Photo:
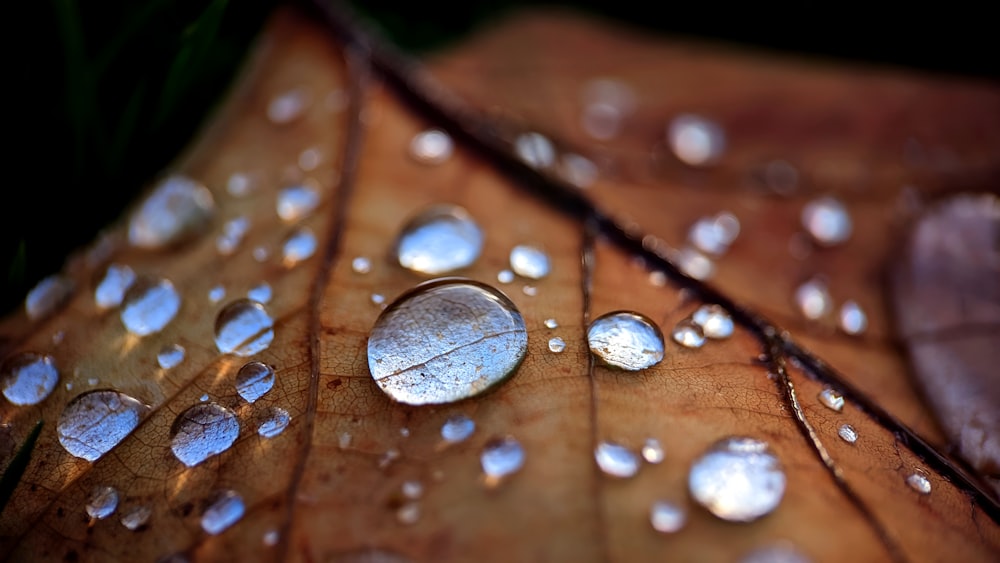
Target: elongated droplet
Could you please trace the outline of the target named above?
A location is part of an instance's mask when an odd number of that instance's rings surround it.
[[[514,144],[514,150],[518,157],[524,162],[533,168],[549,168],[555,163],[555,149],[551,141],[545,136],[535,132],[530,132],[518,136]]]
[[[291,420],[289,413],[283,408],[271,406],[266,417],[260,424],[258,428],[258,434],[263,437],[268,438],[272,438],[282,433],[287,427]]]
[[[51,356],[28,352],[24,352],[11,357],[4,363],[1,382],[4,396],[13,404],[21,406],[38,404],[50,395],[58,383],[60,375],[54,360]]]
[[[706,339],[703,330],[700,326],[689,320],[685,319],[678,322],[675,326],[671,335],[673,340],[678,344],[687,348],[699,348],[704,345]]]
[[[910,488],[919,493],[925,495],[930,493],[932,489],[932,486],[930,481],[924,473],[918,471],[910,475],[906,479],[906,483]]]
[[[804,283],[795,290],[795,301],[802,315],[809,320],[818,320],[829,315],[832,311],[833,307],[833,300],[825,283],[819,279],[813,279]]]
[[[688,482],[690,492],[693,498],[717,517],[731,522],[750,522],[770,513],[779,505],[784,493],[786,478],[778,459],[765,442],[746,437],[731,437],[719,441],[694,463],[690,470]]]
[[[676,157],[681,161],[692,166],[706,166],[719,160],[725,149],[725,134],[721,127],[709,120],[700,116],[692,114],[683,114],[674,118],[670,123],[667,129],[667,142]]]
[[[149,520],[152,514],[152,509],[148,506],[143,505],[141,506],[136,506],[122,513],[120,520],[121,524],[130,531],[136,531],[145,525]]]
[[[308,184],[301,184],[282,189],[277,195],[276,204],[276,212],[281,219],[287,222],[296,222],[309,215],[319,205],[320,195],[317,188]]]
[[[815,241],[822,246],[830,247],[843,243],[850,237],[852,230],[852,221],[844,204],[834,197],[826,196],[810,202],[804,207],[801,216],[802,225]]]
[[[165,247],[189,238],[206,227],[214,212],[215,206],[211,193],[204,185],[186,176],[175,174],[160,181],[150,194],[129,217],[128,238],[132,246],[154,249]]]
[[[79,395],[71,400],[60,416],[57,426],[57,431],[60,444],[72,455],[91,461],[95,461],[109,451],[137,427],[140,420],[148,411],[148,407],[137,400],[123,393],[111,390],[95,390]]]
[[[271,343],[274,337],[273,321],[261,304],[249,299],[240,299],[225,306],[218,314],[215,324],[215,343],[220,352],[244,357],[256,354],[266,349]]]
[[[190,407],[177,416],[171,427],[171,450],[178,459],[187,466],[192,467],[215,455],[222,453],[229,449],[238,437],[240,428],[236,415],[230,410],[215,403],[201,403]]]
[[[464,415],[456,415],[447,419],[442,426],[441,431],[441,436],[446,442],[453,443],[458,443],[466,440],[472,435],[475,430],[475,421]]]
[[[201,519],[201,527],[207,534],[218,535],[240,520],[245,512],[245,504],[240,494],[232,490],[226,490],[217,494],[215,499],[205,510]]]
[[[508,436],[503,438],[493,439],[486,444],[480,456],[480,460],[483,471],[489,484],[495,484],[504,478],[520,470],[525,462],[525,453],[522,446],[515,438]]]
[[[140,336],[144,336],[161,331],[177,314],[181,305],[181,298],[171,282],[163,278],[143,277],[136,281],[125,294],[120,314],[123,325],[130,333]]]
[[[125,294],[134,282],[136,277],[134,272],[129,266],[113,264],[108,267],[104,277],[95,289],[95,302],[98,308],[102,309],[106,309],[118,306],[122,303]]]
[[[303,227],[291,233],[282,246],[282,254],[283,264],[287,267],[292,267],[312,257],[317,249],[317,242],[312,230],[307,227]]]
[[[252,300],[264,304],[269,303],[272,297],[272,288],[267,282],[263,282],[250,289],[247,293],[247,297]]]
[[[398,298],[377,319],[368,341],[368,362],[371,374],[381,389],[394,400],[409,404],[443,404],[476,396],[501,383],[513,374],[527,353],[527,332],[523,318],[513,303],[501,293],[487,285],[469,280],[447,278],[423,283]]]
[[[839,325],[842,331],[850,335],[858,335],[864,332],[867,327],[867,316],[861,307],[854,300],[847,300],[841,307],[839,314]]]
[[[71,279],[61,275],[57,274],[44,278],[28,292],[24,303],[27,316],[32,320],[36,320],[46,317],[69,298],[73,291],[74,285]]]
[[[275,380],[275,375],[273,367],[258,361],[247,362],[236,374],[236,389],[239,395],[250,403],[254,403],[258,399],[268,392],[273,387]]]
[[[541,279],[547,276],[550,271],[550,260],[547,254],[539,248],[528,245],[519,245],[512,248],[509,259],[512,271],[520,276],[532,279]]]
[[[653,464],[657,464],[663,461],[665,456],[663,448],[659,441],[653,438],[649,438],[645,442],[642,448],[641,453],[646,462]]]
[[[434,165],[441,164],[448,160],[453,152],[453,143],[451,138],[445,132],[435,129],[431,129],[422,132],[414,136],[409,146],[410,155],[418,162],[423,164]]]
[[[685,524],[687,519],[687,514],[684,508],[674,503],[666,501],[657,501],[652,506],[650,512],[650,522],[654,530],[663,533],[675,533],[681,530]]]
[[[640,467],[639,457],[633,452],[623,445],[611,442],[601,442],[595,449],[595,459],[599,468],[607,475],[620,478],[629,478],[635,475],[638,471]]]
[[[103,519],[113,514],[118,505],[119,497],[117,490],[109,486],[98,486],[92,492],[85,508],[87,513],[91,518],[98,519]]]
[[[838,392],[829,388],[824,388],[818,395],[818,400],[826,407],[837,412],[841,412],[845,403],[843,396]]]
[[[729,337],[733,334],[734,326],[732,319],[728,313],[721,307],[717,305],[704,305],[694,312],[692,316],[692,321],[701,328],[704,336],[714,339],[724,339]]]
[[[157,361],[161,368],[166,369],[170,369],[180,364],[183,360],[185,356],[185,349],[181,346],[177,344],[172,344],[163,347],[157,355]]]
[[[422,274],[437,275],[457,270],[472,265],[481,253],[483,242],[482,231],[467,211],[458,206],[443,204],[429,207],[422,211],[407,222],[398,238],[396,245],[396,253],[399,264],[405,268]]]
[[[587,335],[590,351],[607,365],[629,371],[636,371],[648,368],[662,361],[664,354],[664,346],[662,334],[654,322],[641,314],[627,311],[616,311],[604,315],[594,320],[589,327]]]
[[[838,433],[839,437],[846,442],[851,444],[855,443],[858,437],[857,431],[854,428],[854,427],[848,424],[844,424],[839,428]]]
[[[558,337],[554,337],[549,340],[548,345],[549,350],[554,353],[562,353],[565,349],[566,345],[562,338]]]

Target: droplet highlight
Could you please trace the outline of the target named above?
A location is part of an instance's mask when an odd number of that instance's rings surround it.
[[[227,256],[231,255],[238,249],[249,229],[250,225],[249,220],[245,217],[241,216],[230,220],[225,223],[223,227],[223,231],[216,240],[216,249],[220,255]]]
[[[368,274],[371,270],[371,261],[367,257],[361,256],[357,256],[352,261],[352,269],[355,273],[360,274]]]
[[[720,159],[725,149],[725,134],[721,127],[712,121],[700,116],[692,114],[683,114],[674,118],[667,127],[667,142],[674,155],[682,162],[695,167],[707,166],[716,162]]]
[[[815,278],[804,283],[797,288],[794,296],[796,304],[800,312],[806,319],[813,320],[818,320],[827,316],[832,312],[833,304],[833,300],[825,283],[821,279]]]
[[[544,326],[549,329],[553,329],[558,328],[559,325],[556,319],[552,318],[551,318],[544,320]]]
[[[134,398],[123,393],[111,390],[94,390],[77,396],[69,402],[60,416],[57,426],[57,430],[59,442],[71,455],[91,461],[95,461],[114,447],[138,426],[141,419],[148,411],[148,407]]]
[[[121,321],[129,332],[138,336],[144,336],[159,332],[174,319],[181,306],[181,298],[171,282],[163,278],[143,277],[135,282],[125,294],[120,314]]]
[[[550,140],[545,136],[535,132],[530,132],[521,135],[516,138],[514,144],[514,150],[519,159],[532,168],[549,168],[555,163],[555,148]]]
[[[122,513],[120,520],[121,524],[127,529],[131,531],[138,530],[147,524],[152,514],[152,509],[148,506],[136,506]]]
[[[826,388],[819,392],[817,397],[820,403],[826,407],[837,412],[842,412],[845,402],[844,397],[838,392],[830,388]]]
[[[534,246],[526,245],[519,245],[514,247],[511,251],[509,259],[511,268],[516,275],[531,279],[541,279],[547,276],[550,272],[550,260],[547,254],[542,250]]]
[[[641,451],[641,455],[646,462],[652,464],[659,464],[664,460],[665,454],[662,445],[657,439],[650,438],[645,441]]]
[[[201,403],[190,407],[177,416],[171,428],[171,449],[177,459],[189,467],[196,466],[210,457],[220,454],[229,449],[238,437],[240,428],[235,414],[230,410],[215,403]]]
[[[215,499],[206,509],[201,518],[201,528],[210,535],[218,535],[240,520],[245,513],[245,504],[240,494],[232,490],[226,490],[217,494]]]
[[[273,388],[275,380],[275,373],[273,367],[259,361],[251,361],[242,366],[237,373],[236,378],[236,389],[239,395],[249,403],[253,403]]]
[[[484,239],[482,231],[467,211],[458,206],[444,204],[432,206],[422,211],[407,222],[398,238],[396,245],[397,260],[402,267],[418,273],[433,275],[442,274],[471,266],[480,255]]]
[[[587,333],[588,344],[591,352],[606,365],[629,371],[636,371],[648,368],[662,361],[664,354],[664,344],[662,335],[656,324],[642,314],[625,311],[617,311],[603,315],[592,322]]]
[[[267,107],[266,114],[269,120],[276,125],[283,125],[291,123],[301,118],[311,101],[309,93],[304,89],[300,88],[296,88],[287,91],[272,98]]]
[[[54,360],[51,356],[38,354],[30,352],[22,352],[8,359],[3,365],[2,380],[3,395],[11,403],[19,406],[34,405],[39,403],[49,396],[58,383],[60,376]]]
[[[247,296],[250,300],[265,304],[269,303],[272,298],[273,294],[271,286],[267,282],[263,282],[251,288],[247,293]]]
[[[268,348],[274,337],[273,320],[260,303],[247,299],[240,299],[225,306],[218,314],[215,324],[215,342],[218,350],[224,354],[232,354],[243,357],[251,356]]]
[[[854,300],[848,300],[842,304],[839,313],[839,326],[844,333],[851,335],[858,335],[863,333],[867,327],[867,316],[862,308]]]
[[[620,444],[611,442],[601,442],[595,449],[594,455],[599,468],[607,475],[619,478],[629,478],[634,476],[638,471],[640,467],[639,457],[633,452],[626,447]]]
[[[61,275],[55,274],[42,279],[29,291],[24,301],[25,311],[30,320],[36,320],[46,317],[52,313],[69,298],[73,291],[74,285],[71,279]]]
[[[778,459],[771,450],[767,443],[748,437],[729,437],[716,443],[691,466],[688,482],[689,490],[693,498],[717,517],[731,522],[750,522],[768,514],[778,507],[783,496],[786,480],[784,472]]]
[[[909,487],[915,491],[923,495],[931,494],[930,493],[932,489],[932,484],[926,475],[922,471],[918,471],[911,474],[906,478],[906,482]]]
[[[160,181],[154,189],[130,216],[128,227],[128,240],[131,245],[142,248],[157,249],[181,242],[203,230],[208,224],[215,210],[215,205],[210,191],[198,181],[180,174],[174,174]]]

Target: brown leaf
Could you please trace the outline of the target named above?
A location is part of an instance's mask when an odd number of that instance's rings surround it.
[[[548,171],[535,172],[513,160],[503,138],[517,129],[510,119],[476,129],[455,126],[486,123],[447,96],[431,98],[377,46],[368,52],[353,28],[340,28],[346,49],[322,26],[290,11],[279,11],[232,100],[175,168],[205,183],[219,207],[205,235],[166,250],[142,250],[126,245],[124,226],[113,226],[105,240],[70,262],[64,273],[77,288],[54,316],[34,321],[19,313],[0,323],[4,357],[24,350],[53,355],[62,377],[50,396],[36,406],[2,405],[3,440],[20,446],[41,419],[45,422],[26,469],[0,519],[0,553],[15,560],[158,560],[176,553],[195,560],[734,560],[759,547],[787,541],[813,560],[990,560],[1000,548],[996,505],[955,464],[916,437],[941,447],[945,440],[906,378],[906,367],[892,339],[878,275],[900,226],[893,219],[900,186],[912,176],[896,159],[908,134],[946,140],[963,165],[954,171],[921,164],[921,189],[944,192],[947,180],[967,187],[994,173],[1000,97],[994,88],[797,66],[661,44],[558,16],[536,15],[517,20],[432,63],[437,76],[480,108],[494,107],[599,158],[603,174],[584,199]],[[481,258],[460,274],[501,288],[522,311],[529,334],[528,355],[512,379],[488,395],[444,406],[411,407],[391,402],[369,376],[365,340],[380,311],[371,295],[393,298],[425,279],[395,265],[391,247],[401,226],[419,209],[441,201],[462,205],[487,234]],[[768,441],[788,475],[786,493],[776,512],[748,525],[723,522],[690,500],[686,484],[689,467],[714,441],[734,434]],[[236,394],[233,378],[245,359],[219,353],[212,337],[217,313],[262,280],[273,287],[274,342],[253,358],[277,367],[275,388],[251,405]],[[57,442],[56,422],[68,401],[90,388],[118,389],[153,407],[133,433],[94,463],[72,456]],[[160,333],[139,338],[126,332],[116,310],[98,311],[92,293],[110,262],[170,279],[183,295],[179,315]],[[589,320],[618,308],[640,311],[668,334],[665,361],[640,373],[619,372],[594,364],[584,339]],[[719,263],[712,287],[682,276],[660,254],[667,243],[679,244],[696,217],[723,209],[738,214],[744,233]],[[612,72],[634,85],[640,101],[619,142],[597,145],[576,129],[577,93],[585,80]],[[722,122],[732,144],[722,167],[688,172],[654,149],[669,117],[678,111],[703,111]],[[183,465],[169,448],[175,418],[204,397],[235,412],[242,431],[233,446],[193,467]],[[847,199],[857,228],[848,244],[799,261],[783,256],[805,200],[824,191]],[[870,331],[855,339],[799,319],[789,299],[796,284],[816,273],[827,273],[836,299],[855,298],[869,313]],[[693,351],[673,344],[668,333],[706,299],[727,306],[739,325],[734,336]],[[624,481],[603,475],[594,464],[594,446],[607,439],[637,450],[650,436],[663,442],[667,458]],[[534,285],[538,295],[496,281],[514,244],[541,244],[552,258],[552,274]],[[803,172],[800,191],[778,199],[744,187],[745,176],[765,158],[793,159]],[[483,483],[478,454],[489,440],[513,435],[526,451],[525,467],[496,487]],[[459,142],[454,157],[432,168],[407,155],[410,138],[430,125],[451,127]],[[282,221],[275,212],[277,190],[306,176],[322,186],[320,207],[300,221]],[[199,523],[213,497],[227,488],[241,495],[247,510],[239,522],[217,536],[205,533]],[[649,506],[660,498],[688,507],[688,525],[669,537],[649,527]],[[292,266],[279,259],[282,241],[302,226],[313,230],[319,243],[314,256]],[[306,95],[305,114],[283,125],[267,120],[268,103],[295,88]],[[252,226],[236,252],[221,258],[215,243],[227,220],[246,215]],[[119,510],[106,520],[92,520],[83,509],[99,485],[118,489]],[[441,424],[456,413],[476,420],[471,439],[448,447],[440,437]],[[258,436],[255,425],[271,406],[288,410],[292,423],[274,439]],[[814,399],[826,384],[843,390],[850,400],[839,414]],[[157,351],[172,342],[185,346],[186,358],[170,370],[156,365]],[[153,509],[147,524],[132,532],[117,520],[135,505]],[[236,172],[251,174],[254,190],[243,198],[225,189]],[[920,496],[905,481],[917,469],[927,472],[932,491]],[[422,483],[417,518],[402,488],[408,480]],[[665,269],[672,285],[649,284],[647,266]],[[845,421],[859,431],[853,446],[835,437]],[[356,255],[372,259],[369,274],[351,268]],[[551,335],[567,341],[562,355],[547,351]],[[758,310],[792,332],[790,338],[750,310]],[[321,157],[315,169],[300,155],[313,147]],[[3,447],[0,465],[8,469],[16,447]],[[218,284],[227,297],[214,304],[207,295]],[[913,114],[915,133],[895,131]]]

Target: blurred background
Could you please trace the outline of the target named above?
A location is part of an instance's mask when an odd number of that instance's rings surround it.
[[[11,31],[23,25],[22,33],[7,36],[8,96],[14,129],[9,141],[15,152],[7,158],[16,180],[7,189],[4,219],[0,221],[0,313],[21,306],[25,293],[41,278],[59,270],[68,253],[93,239],[98,231],[118,217],[137,192],[174,159],[221,100],[271,10],[281,3],[274,0],[41,0],[16,5],[6,19]],[[777,8],[756,2],[734,10],[714,3],[668,4],[619,0],[553,3],[674,37],[716,41],[793,54],[907,68],[1000,83],[1000,55],[993,21],[982,8],[952,4],[917,9],[910,3],[905,10],[829,3]],[[511,11],[540,4],[522,1],[468,2],[368,0],[350,5],[394,43],[413,54],[444,48]]]

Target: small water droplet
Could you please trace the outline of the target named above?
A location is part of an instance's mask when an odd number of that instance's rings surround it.
[[[205,186],[193,179],[179,174],[174,174],[163,179],[130,216],[128,228],[128,240],[133,246],[152,249],[162,248],[187,239],[206,227],[214,212],[215,205],[211,193]]]
[[[773,453],[767,443],[749,437],[729,437],[721,440],[712,445],[707,452],[695,461],[690,470],[688,482],[690,492],[693,498],[717,517],[731,522],[750,522],[770,513],[779,505],[784,493],[786,478],[778,458]]]
[[[355,273],[362,274],[368,274],[371,270],[371,262],[369,258],[362,256],[357,256],[352,261],[352,269]]]
[[[252,254],[255,261],[260,262],[265,262],[270,256],[270,251],[266,247],[262,246],[258,246],[253,249]]]
[[[918,470],[919,471],[913,473],[906,478],[906,482],[909,487],[920,494],[926,495],[930,493],[932,489],[932,485],[929,479],[923,472]]]
[[[795,301],[801,314],[808,319],[813,320],[817,320],[827,316],[832,310],[833,304],[833,300],[825,283],[817,277],[804,283],[797,288],[795,292]]]
[[[550,272],[550,260],[547,254],[542,250],[536,247],[528,245],[518,245],[511,250],[509,259],[511,267],[514,273],[520,276],[531,279],[541,279],[547,276]]]
[[[77,396],[69,402],[60,416],[57,427],[60,444],[72,455],[91,461],[95,461],[114,447],[137,427],[140,420],[148,411],[148,407],[137,400],[123,393],[111,390],[94,390]]]
[[[446,204],[429,206],[409,220],[400,233],[396,245],[396,254],[400,265],[412,271],[425,274],[435,275],[453,271],[472,265],[481,253],[483,242],[482,231],[467,211],[460,207]]]
[[[304,88],[297,88],[285,92],[276,96],[269,102],[266,113],[269,120],[273,123],[278,125],[282,125],[290,123],[300,118],[304,113],[311,101],[309,93]]]
[[[515,278],[514,273],[510,270],[505,270],[500,271],[497,276],[498,282],[502,284],[508,284],[513,282]]]
[[[291,233],[282,246],[283,262],[286,267],[292,267],[305,260],[313,256],[317,247],[317,242],[312,230],[307,227],[303,227]]]
[[[687,517],[686,509],[674,503],[666,501],[656,501],[652,506],[650,510],[650,522],[654,530],[663,533],[675,533],[682,529],[686,523]]]
[[[249,220],[245,217],[241,216],[230,220],[225,223],[223,227],[223,231],[216,240],[216,249],[222,255],[227,256],[233,254],[242,242],[250,226]]]
[[[566,345],[563,339],[559,337],[554,337],[549,340],[548,345],[549,350],[554,353],[562,353],[565,349]]]
[[[667,127],[667,139],[669,146],[678,159],[691,166],[706,166],[719,160],[725,149],[725,134],[721,127],[708,119],[692,114],[683,114],[674,118]]]
[[[397,519],[401,524],[410,525],[414,524],[419,520],[420,514],[420,508],[418,502],[410,502],[404,504],[397,509],[396,514]]]
[[[118,306],[122,303],[125,293],[135,281],[135,274],[129,266],[114,264],[110,264],[104,277],[98,285],[95,291],[95,302],[98,308],[105,309]]]
[[[841,305],[839,316],[839,326],[846,334],[853,335],[859,335],[865,331],[867,327],[867,317],[863,309],[854,300],[848,300]]]
[[[278,531],[274,529],[272,529],[265,532],[262,538],[262,543],[266,546],[271,547],[276,546],[280,538],[280,535]]]
[[[527,353],[527,333],[523,318],[517,308],[506,296],[489,286],[469,280],[446,278],[423,283],[399,297],[377,319],[368,340],[368,362],[371,374],[381,389],[394,400],[409,404],[443,404],[476,396],[501,383],[513,374]]]
[[[845,403],[843,396],[838,392],[829,388],[825,388],[817,395],[819,402],[828,408],[837,412],[841,412]]]
[[[451,156],[453,152],[453,143],[451,138],[445,132],[435,129],[431,129],[422,132],[414,136],[409,147],[410,155],[418,162],[424,164],[435,165],[440,164],[448,160]]]
[[[320,194],[317,188],[308,184],[301,184],[281,189],[277,196],[276,203],[276,210],[279,217],[286,222],[294,222],[302,219],[316,209],[320,201]]]
[[[572,153],[565,153],[561,156],[559,170],[562,178],[568,183],[578,188],[585,189],[590,187],[597,181],[599,174],[599,170],[596,164],[586,157]]]
[[[843,243],[850,237],[852,230],[852,222],[847,209],[841,201],[831,196],[824,196],[808,203],[803,209],[801,216],[802,225],[815,241],[822,246],[830,247]]]
[[[652,464],[660,464],[664,459],[665,455],[662,446],[658,440],[653,438],[648,438],[642,447],[641,454],[645,461]]]
[[[535,132],[528,132],[517,137],[514,143],[514,149],[517,156],[525,163],[533,168],[549,168],[555,163],[555,148],[549,139],[543,135]]]
[[[734,324],[730,316],[726,310],[718,305],[704,305],[694,312],[692,319],[693,323],[700,327],[705,337],[716,339],[724,339],[729,337],[733,334],[734,328]]]
[[[559,325],[556,319],[552,318],[551,318],[544,320],[544,326],[549,329],[553,329],[558,328]]]
[[[85,507],[87,514],[94,519],[103,519],[113,514],[118,505],[119,497],[117,490],[109,486],[98,486],[93,490]]]
[[[230,410],[216,403],[201,403],[190,407],[177,416],[171,427],[171,450],[178,459],[188,467],[196,466],[210,457],[224,452],[230,448],[239,435],[240,427],[235,414]]]
[[[208,397],[210,396],[206,393],[199,397],[199,401],[204,403],[208,401],[210,397]]]
[[[181,298],[171,282],[167,279],[148,277],[141,277],[129,288],[124,297],[120,317],[123,324],[130,333],[140,336],[144,336],[161,331],[176,315],[180,308]]]
[[[274,337],[274,322],[260,303],[247,299],[239,299],[228,304],[218,314],[215,324],[215,343],[220,352],[244,357],[256,354],[266,349],[271,343]]]
[[[409,428],[403,427],[401,428],[400,429],[400,435],[405,438],[410,436],[410,432]]]
[[[588,329],[587,337],[590,351],[607,365],[630,371],[642,370],[657,364],[663,359],[664,353],[663,337],[658,327],[650,319],[638,313],[623,311],[616,311],[604,315],[594,320]]]
[[[446,420],[442,426],[441,431],[441,436],[446,442],[453,443],[458,443],[466,440],[474,433],[476,425],[474,421],[467,416],[459,414],[451,417]]]
[[[678,322],[675,326],[672,332],[672,339],[678,344],[687,348],[699,348],[703,346],[706,340],[703,331],[702,327],[689,320],[685,319]]]
[[[226,490],[217,494],[215,499],[206,509],[201,518],[201,527],[207,534],[218,535],[241,519],[245,510],[244,502],[240,494],[231,490]]]
[[[383,305],[385,301],[384,295],[376,293],[373,293],[370,297],[371,302],[376,305]]]
[[[234,197],[243,197],[249,194],[253,188],[253,182],[251,177],[249,174],[237,172],[230,175],[227,181],[227,192]]]
[[[158,363],[162,369],[170,369],[180,364],[183,360],[185,356],[185,350],[180,344],[171,344],[163,347],[157,355],[157,359]]]
[[[339,437],[338,444],[341,449],[345,449],[349,447],[352,441],[352,435],[347,432],[343,432]]]
[[[414,500],[418,499],[423,495],[424,488],[421,482],[414,480],[403,482],[401,489],[403,496],[409,499]]]
[[[651,285],[655,287],[664,287],[666,284],[667,278],[665,273],[659,270],[650,272],[648,276],[648,280]]]
[[[536,296],[538,291],[536,286],[526,284],[522,288],[522,293],[527,296],[532,297]]]
[[[723,212],[713,217],[704,217],[695,222],[688,234],[688,239],[699,251],[718,256],[724,254],[740,232],[740,223],[734,215]]]
[[[689,247],[684,247],[676,255],[677,266],[682,272],[691,277],[698,280],[707,280],[713,275],[715,267],[713,261],[696,249]]]
[[[595,449],[595,459],[600,469],[606,474],[614,477],[623,478],[629,478],[634,476],[638,471],[640,467],[639,457],[633,452],[623,445],[611,442],[601,442]]]
[[[273,387],[275,380],[275,376],[274,369],[268,365],[258,361],[251,361],[241,367],[236,376],[236,389],[239,395],[251,404],[268,392]]]
[[[121,524],[130,531],[136,531],[148,522],[152,514],[152,509],[148,506],[136,506],[122,513],[120,520]]]
[[[493,485],[497,484],[506,477],[517,472],[522,468],[525,461],[525,453],[522,446],[515,438],[508,436],[506,437],[493,439],[486,443],[480,457],[481,466],[489,484]]]
[[[848,424],[845,424],[840,427],[838,431],[838,435],[846,442],[851,444],[855,443],[858,437],[858,434],[854,427]]]
[[[771,545],[757,548],[748,553],[738,561],[740,563],[810,563],[811,561],[808,557],[801,553],[791,545],[783,542],[775,545]]]
[[[267,418],[258,426],[258,434],[263,437],[268,438],[272,438],[279,435],[286,429],[290,422],[291,418],[289,413],[283,408],[273,406],[268,409]]]
[[[252,300],[264,304],[268,303],[272,298],[272,287],[266,282],[262,282],[247,291],[247,297]]]
[[[221,285],[217,285],[209,289],[208,298],[211,303],[217,303],[225,297],[226,292],[225,288]]]
[[[587,134],[595,139],[604,141],[612,139],[620,133],[622,127],[623,117],[620,109],[606,102],[594,102],[586,105],[583,110],[580,125]]]
[[[58,383],[60,375],[54,360],[51,356],[28,352],[24,352],[10,358],[3,364],[2,380],[3,394],[12,404],[21,406],[38,404],[50,395]]]
[[[72,294],[74,287],[73,281],[65,276],[55,274],[42,279],[27,293],[24,303],[26,313],[30,320],[37,320],[48,316]]]
[[[317,148],[314,147],[305,149],[299,154],[298,161],[299,168],[304,171],[311,171],[316,169],[322,161],[322,152]]]

